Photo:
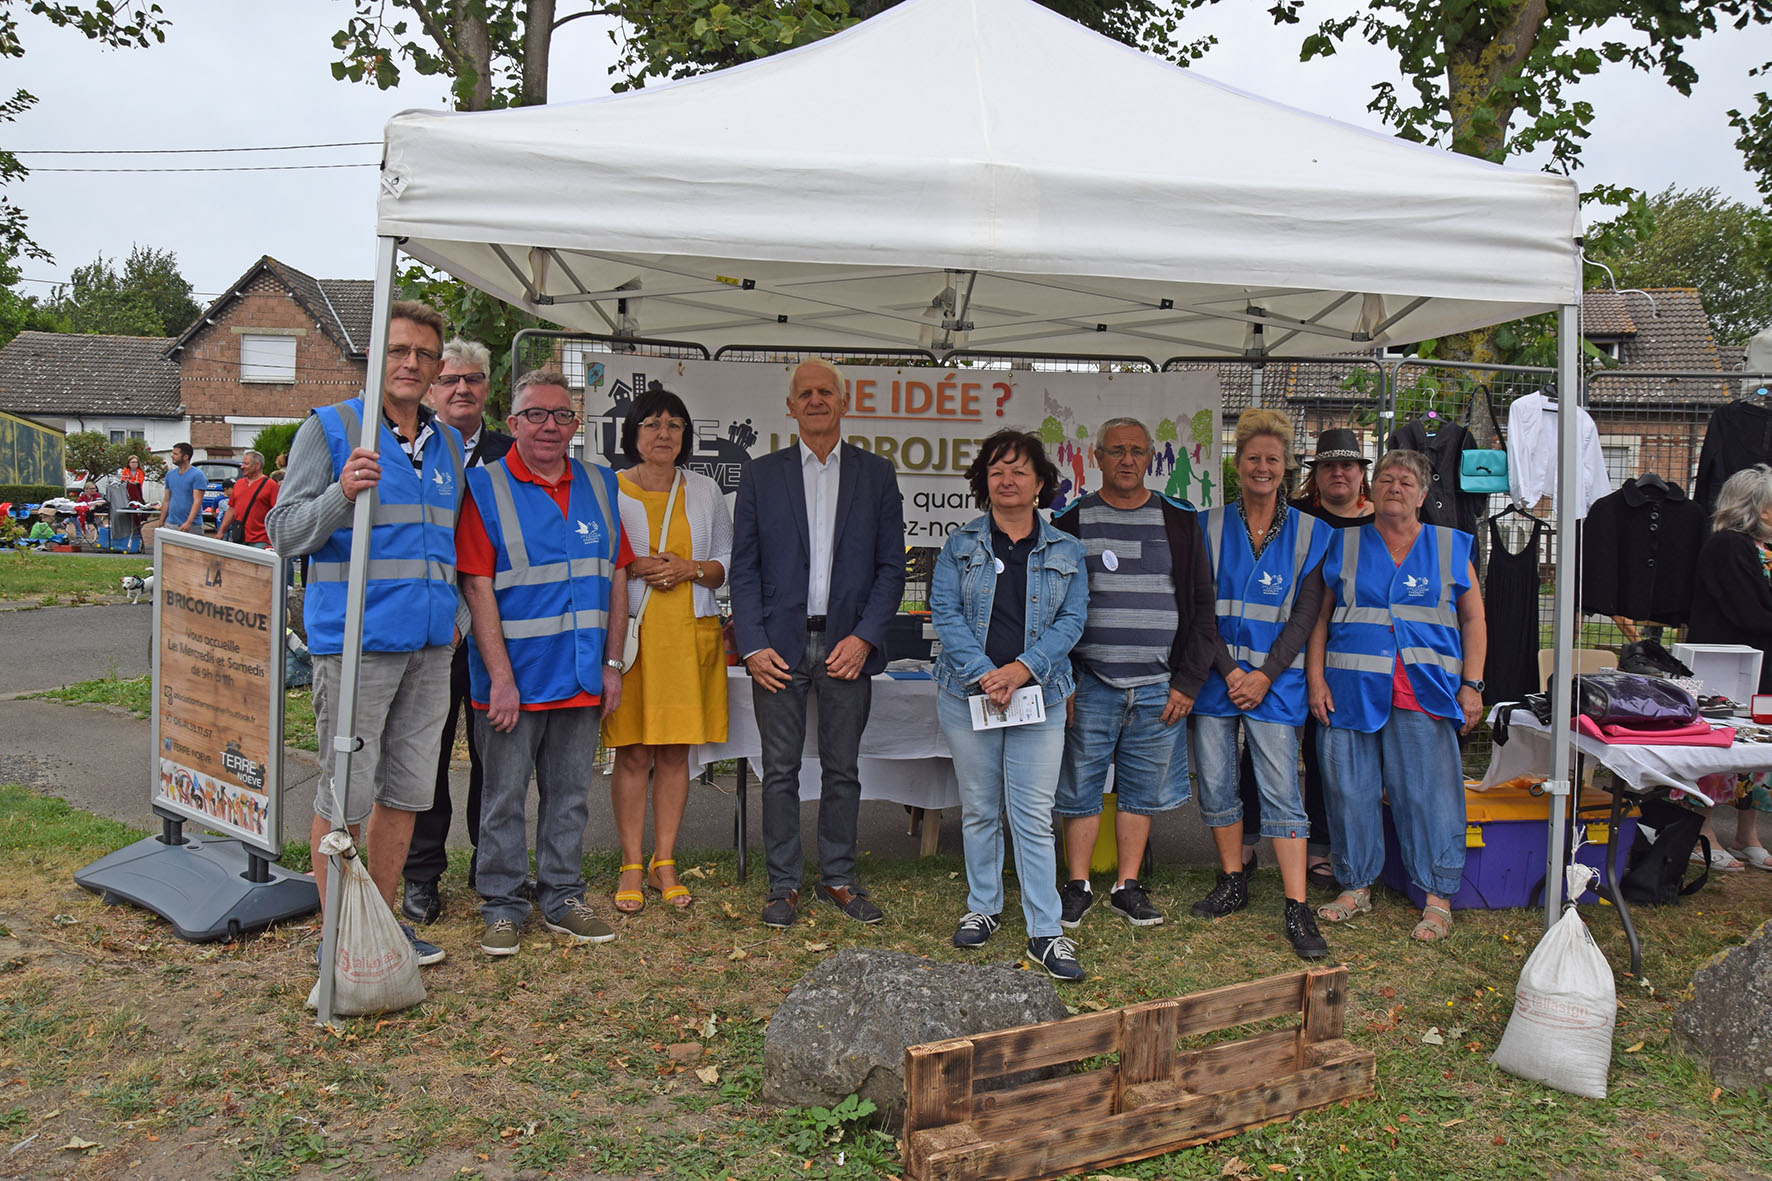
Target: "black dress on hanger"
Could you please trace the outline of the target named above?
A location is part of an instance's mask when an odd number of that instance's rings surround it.
[[[1485,668],[1485,705],[1520,700],[1525,694],[1540,691],[1537,656],[1541,646],[1539,615],[1539,538],[1550,529],[1541,521],[1534,520],[1524,547],[1518,553],[1509,551],[1494,517],[1488,520],[1490,539],[1488,566],[1484,581],[1484,598],[1488,647]]]

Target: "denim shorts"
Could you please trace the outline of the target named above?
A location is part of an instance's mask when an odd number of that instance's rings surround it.
[[[1059,817],[1097,816],[1102,810],[1103,791],[1109,769],[1113,769],[1118,811],[1150,816],[1172,810],[1191,801],[1186,720],[1167,725],[1160,720],[1170,692],[1166,682],[1129,689],[1114,688],[1084,669],[1078,670],[1073,719],[1067,731],[1054,808]]]

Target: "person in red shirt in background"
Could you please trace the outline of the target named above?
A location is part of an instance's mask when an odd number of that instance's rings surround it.
[[[562,372],[545,368],[524,374],[514,383],[510,424],[514,447],[495,463],[465,470],[468,490],[457,529],[457,572],[472,621],[469,643],[470,702],[485,776],[474,888],[482,897],[482,953],[493,957],[516,955],[531,903],[522,895],[530,856],[525,837],[525,805],[532,772],[540,798],[536,829],[536,898],[547,929],[576,943],[606,943],[615,933],[584,903],[583,844],[602,711],[619,705],[627,604],[627,579],[616,575],[634,559],[619,516],[617,480],[610,469],[566,456],[577,421]]]
[[[280,484],[264,473],[262,454],[249,449],[243,454],[241,476],[235,481],[229,493],[228,506],[217,529],[217,535],[227,540],[231,523],[244,522],[243,543],[253,548],[270,549],[264,518],[270,508],[276,504]]]

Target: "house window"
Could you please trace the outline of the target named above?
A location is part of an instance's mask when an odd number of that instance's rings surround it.
[[[292,383],[295,379],[297,336],[241,335],[241,381],[248,382]]]
[[[126,435],[124,431],[114,429],[109,431],[109,441],[114,444],[123,443],[126,439]]]

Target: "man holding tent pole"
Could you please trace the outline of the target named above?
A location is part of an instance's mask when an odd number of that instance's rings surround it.
[[[444,320],[423,303],[402,300],[391,305],[377,448],[358,447],[365,410],[362,397],[314,410],[296,434],[278,503],[265,520],[273,548],[288,556],[312,555],[304,605],[309,647],[314,659],[316,727],[322,759],[311,838],[314,849],[336,826],[347,826],[367,849],[366,866],[392,911],[416,815],[430,806],[449,685],[452,650],[468,621],[456,591],[454,525],[465,487],[461,436],[422,404],[440,366]],[[329,755],[343,719],[337,716],[355,502],[371,494],[369,560],[356,703],[356,731],[362,744],[352,761],[349,784],[338,789]],[[420,964],[440,963],[445,953],[402,926]],[[315,863],[322,907],[327,903],[325,868]]]

